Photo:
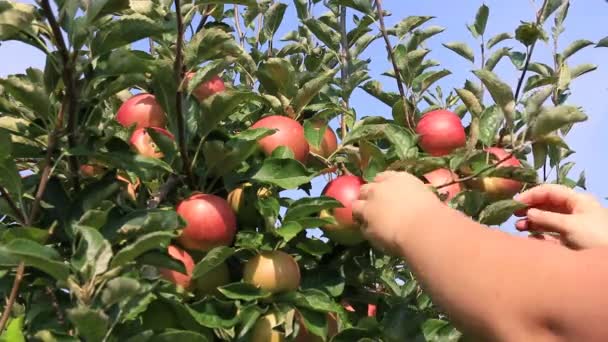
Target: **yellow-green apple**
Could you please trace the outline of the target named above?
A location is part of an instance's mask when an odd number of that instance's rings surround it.
[[[281,292],[294,291],[299,287],[301,278],[299,266],[292,256],[282,251],[262,252],[252,258],[245,264],[243,278],[245,282],[272,293],[277,293]]]

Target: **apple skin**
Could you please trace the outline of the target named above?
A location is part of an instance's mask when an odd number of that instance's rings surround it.
[[[228,267],[226,263],[223,263],[218,266],[205,274],[201,277],[193,281],[194,282],[193,287],[194,292],[199,296],[203,296],[213,294],[218,292],[217,288],[226,285],[230,282],[230,273]]]
[[[134,131],[130,139],[130,143],[136,150],[140,154],[147,157],[158,158],[163,158],[164,154],[157,149],[157,147],[152,138],[146,130],[146,128],[139,128]],[[174,136],[169,132],[162,128],[152,127],[147,129],[152,129],[159,133],[163,134],[173,140],[174,140]]]
[[[450,153],[457,148],[465,146],[466,142],[466,134],[460,118],[455,113],[445,110],[436,110],[426,114],[421,118],[416,127],[416,132],[420,137],[419,144],[422,150],[433,156],[443,156]]]
[[[236,214],[238,224],[247,227],[256,227],[262,218],[260,214],[257,210],[254,204],[250,202],[254,195],[258,198],[265,198],[271,195],[270,189],[264,188],[259,188],[255,195],[251,192],[252,183],[245,183],[231,191],[228,195],[227,200],[233,210]]]
[[[277,326],[279,322],[277,317],[275,313],[270,313],[259,318],[252,329],[251,336],[251,342],[282,342],[286,341],[284,334],[276,330],[272,329]]]
[[[270,252],[262,252],[249,260],[245,265],[243,273],[243,278],[245,282],[272,293],[276,293],[294,291],[299,287],[301,278],[299,266],[292,256],[279,250]]]
[[[105,170],[106,169],[102,166],[93,164],[82,164],[79,169],[81,175],[86,178],[92,178],[97,177],[103,174]]]
[[[341,203],[345,207],[333,209],[331,213],[325,210],[321,212],[321,217],[333,216],[338,223],[335,225],[326,225],[322,227],[328,237],[335,242],[347,246],[353,246],[365,241],[360,229],[359,224],[355,222],[352,216],[352,203],[359,198],[360,187],[366,183],[361,177],[350,175],[345,175],[337,178],[327,184],[322,193],[324,195],[335,199]]]
[[[432,171],[425,174],[424,177],[432,186],[437,187],[451,182],[459,178],[455,173],[448,169],[441,168]],[[439,194],[446,196],[444,200],[446,202],[453,198],[463,190],[459,182],[451,185],[444,187],[438,190]]]
[[[481,181],[481,188],[491,199],[505,199],[510,198],[522,190],[523,185],[520,181],[497,177],[484,177]],[[494,156],[497,162],[509,157],[510,153],[499,147],[491,147],[484,150]],[[496,167],[521,167],[521,162],[516,157],[512,156]]]
[[[216,196],[207,194],[196,194],[179,203],[177,207],[177,212],[187,223],[181,234],[177,240],[183,247],[193,250],[207,251],[219,246],[227,246],[231,244],[236,233],[236,216],[225,199]]]
[[[309,145],[305,137],[303,126],[298,122],[286,116],[273,115],[262,118],[253,125],[252,128],[260,128],[277,129],[275,133],[259,140],[259,144],[266,155],[270,156],[275,149],[281,146],[289,148],[293,153],[296,160],[305,163],[309,154]]]
[[[193,260],[191,256],[185,251],[175,246],[171,245],[168,248],[168,254],[174,259],[182,263],[186,270],[186,274],[181,273],[173,270],[160,268],[159,271],[160,275],[165,279],[185,289],[189,289],[191,285],[191,279],[193,270],[195,265]]]
[[[200,84],[193,90],[192,94],[199,102],[203,102],[206,99],[217,93],[223,92],[226,88],[224,83],[222,79],[217,75],[213,76],[207,81]],[[193,78],[195,74],[194,72],[191,72],[186,75],[187,83]]]
[[[314,153],[323,157],[327,158],[333,154],[337,149],[338,144],[337,137],[335,133],[328,125],[324,132],[323,138],[319,147],[316,147],[310,144],[310,152]],[[324,126],[326,126],[326,124],[322,122],[314,122],[313,126],[319,130]]]
[[[157,101],[154,95],[147,93],[142,93],[131,97],[120,106],[115,119],[124,127],[129,127],[136,123],[136,129],[151,127],[165,127],[166,123],[166,116],[161,106]]]

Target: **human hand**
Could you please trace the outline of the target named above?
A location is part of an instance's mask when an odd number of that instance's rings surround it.
[[[362,231],[366,238],[377,248],[391,254],[396,255],[400,254],[400,242],[407,238],[408,232],[416,226],[416,222],[427,213],[435,208],[443,205],[435,194],[419,179],[405,172],[391,172],[380,173],[373,182],[362,186],[360,192],[359,200],[353,203],[353,217],[362,223]]]
[[[562,244],[574,249],[584,249],[597,247],[608,246],[608,209],[602,207],[600,203],[591,195],[578,193],[565,186],[550,184],[546,184],[531,189],[517,196],[516,200],[528,206],[528,208],[517,212],[516,216],[525,217],[516,223],[516,228],[521,231],[528,231],[544,233],[557,233]]]

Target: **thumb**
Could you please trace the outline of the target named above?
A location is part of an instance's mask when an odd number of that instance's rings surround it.
[[[527,213],[527,220],[536,228],[538,228],[544,231],[562,234],[566,234],[574,228],[575,222],[573,222],[571,215],[558,213],[531,208]]]

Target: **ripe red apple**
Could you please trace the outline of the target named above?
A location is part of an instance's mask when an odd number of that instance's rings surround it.
[[[160,158],[164,157],[164,154],[158,150],[157,146],[152,138],[146,129],[152,129],[159,133],[163,134],[173,140],[174,136],[169,132],[162,128],[154,127],[149,128],[140,128],[134,131],[130,139],[130,143],[136,150],[140,154],[144,156],[155,158]]]
[[[193,260],[191,256],[185,251],[175,246],[172,245],[168,247],[168,254],[173,258],[183,264],[186,270],[186,274],[178,272],[174,270],[166,269],[159,269],[161,276],[167,280],[185,289],[189,289],[191,284],[191,278],[193,269],[195,265]]]
[[[202,296],[215,293],[218,287],[224,286],[230,282],[230,273],[228,267],[225,263],[223,263],[208,272],[201,277],[195,280],[193,286],[197,295]]]
[[[116,119],[122,126],[129,127],[134,124],[136,124],[136,128],[157,127],[165,127],[166,123],[166,116],[161,106],[157,101],[154,95],[147,93],[143,93],[133,96],[122,104],[117,112]]]
[[[93,164],[82,164],[79,169],[82,176],[86,178],[90,178],[97,177],[103,174],[105,170],[104,166]]]
[[[323,138],[319,147],[316,147],[310,144],[310,152],[314,153],[323,157],[327,158],[335,152],[338,144],[337,137],[334,131],[328,126],[324,132]],[[324,126],[326,126],[326,124],[322,122],[314,122],[313,125],[315,127],[319,130]]]
[[[368,317],[376,317],[377,311],[377,305],[375,304],[368,304],[368,312],[367,310]]]
[[[455,113],[445,110],[435,110],[424,115],[417,124],[416,133],[420,136],[419,145],[424,151],[434,156],[442,156],[451,153],[454,149],[465,146],[466,142],[466,134],[460,118]]]
[[[352,216],[352,203],[359,198],[360,188],[365,182],[361,177],[350,175],[345,175],[337,178],[327,184],[322,193],[323,195],[334,198],[342,204],[344,208],[339,208],[333,209],[331,213],[326,211],[321,212],[321,217],[333,216],[338,223],[335,225],[326,225],[322,227],[328,237],[333,241],[342,245],[351,246],[361,243],[364,239],[359,226],[354,220]]]
[[[275,313],[269,313],[259,318],[253,327],[251,333],[251,342],[282,342],[286,341],[285,335],[278,330],[272,329],[279,325],[279,319]]]
[[[424,177],[432,186],[437,187],[447,184],[453,181],[458,179],[458,177],[455,173],[448,169],[441,168],[432,171],[425,174]],[[437,190],[438,192],[445,197],[446,202],[450,200],[456,196],[462,189],[460,183],[455,183]]]
[[[197,98],[198,101],[201,102],[215,94],[225,91],[226,87],[223,81],[219,76],[215,75],[207,81],[200,84],[193,90],[192,95]],[[186,75],[187,83],[193,78],[195,74],[194,72],[191,72]]]
[[[216,196],[207,194],[196,194],[180,202],[177,207],[177,213],[186,221],[186,225],[178,239],[179,243],[184,247],[188,249],[206,251],[218,246],[227,246],[231,244],[236,233],[236,216],[225,199]]]
[[[481,180],[482,186],[482,190],[492,198],[497,199],[504,199],[512,197],[522,189],[523,185],[521,182],[515,180],[497,177],[485,177]],[[510,153],[499,147],[491,147],[486,149],[486,152],[490,153],[495,159],[494,163],[498,163],[504,159],[508,158],[496,167],[521,167],[521,162],[514,156],[509,157]]]
[[[303,126],[298,122],[286,116],[273,115],[265,117],[255,123],[251,128],[265,128],[278,130],[273,134],[263,138],[258,142],[266,155],[271,155],[274,150],[280,146],[284,146],[290,149],[293,153],[296,160],[305,163],[309,153],[309,145],[305,137]]]
[[[270,189],[264,188],[260,188],[253,194],[252,183],[245,183],[231,191],[228,196],[227,200],[233,210],[236,214],[238,223],[248,227],[256,227],[260,220],[261,216],[253,202],[256,198],[265,198],[271,195]]]
[[[264,290],[274,293],[294,291],[299,287],[301,278],[299,266],[292,256],[279,250],[270,252],[262,252],[251,259],[245,264],[243,277],[244,281]]]

